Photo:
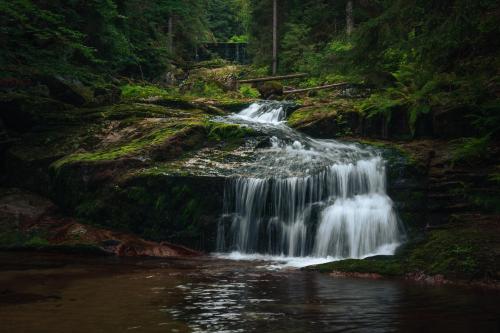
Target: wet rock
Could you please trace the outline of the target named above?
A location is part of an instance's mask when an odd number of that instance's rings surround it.
[[[111,85],[96,87],[94,90],[94,97],[91,104],[98,105],[110,105],[115,104],[120,102],[121,98],[121,89],[115,86]]]
[[[448,284],[452,282],[446,279],[445,279],[444,275],[440,274],[434,275],[428,275],[421,271],[417,271],[419,272],[415,272],[409,273],[405,275],[405,279],[417,282],[434,285],[437,285]]]
[[[367,273],[349,272],[336,271],[329,273],[330,276],[338,278],[346,277],[349,278],[356,278],[373,279],[371,280],[378,279],[382,279],[383,277],[382,275],[375,273]]]
[[[94,95],[93,90],[86,86],[82,82],[75,78],[59,76],[59,75],[52,76],[46,75],[37,77],[37,81],[47,86],[50,92],[50,97],[57,100],[76,106],[81,106],[92,102]]]
[[[7,94],[0,94],[0,116],[6,128],[18,132],[25,132],[31,130],[35,124],[42,125],[46,119],[51,117],[51,116],[71,109],[71,106],[55,100],[37,96],[14,93]]]
[[[340,100],[326,104],[322,104],[304,107],[294,111],[288,118],[288,123],[291,127],[308,134],[313,137],[322,138],[333,138],[346,135],[361,134],[362,129],[361,117],[359,113],[355,111],[351,103],[344,100]]]
[[[145,256],[164,257],[201,255],[201,253],[182,246],[175,245],[167,242],[156,242],[144,240],[136,235],[104,229],[82,224],[71,218],[64,217],[55,205],[49,200],[32,193],[16,189],[1,189],[0,194],[0,247],[33,247],[57,249],[58,247],[64,251],[68,251],[81,245],[92,246],[103,251],[120,256]],[[8,238],[5,236],[14,234],[17,236]],[[33,239],[37,239],[36,244]]]
[[[268,82],[257,83],[256,87],[260,94],[263,99],[267,99],[273,96],[277,97],[278,96],[282,96],[283,94],[283,86],[280,82],[276,81],[266,81]]]

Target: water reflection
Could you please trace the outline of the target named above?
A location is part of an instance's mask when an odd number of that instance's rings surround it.
[[[325,275],[297,271],[273,272],[240,271],[225,273],[224,277],[208,274],[180,285],[176,289],[182,294],[181,301],[170,308],[169,312],[176,319],[187,323],[194,332],[392,332],[401,331],[408,332],[441,331],[466,332],[474,328],[487,332],[497,332],[499,311],[494,307],[499,298],[475,292],[446,288],[436,288],[407,284],[402,282],[383,280],[334,279]]]
[[[149,332],[344,332],[499,332],[500,296],[499,292],[425,286],[391,280],[340,279],[317,273],[283,269],[274,271],[262,268],[266,263],[205,258],[185,260],[155,260],[125,261],[107,258],[41,257],[37,259],[32,255],[26,258],[17,253],[5,258],[0,254],[0,332],[119,332],[126,331]]]
[[[187,322],[194,332],[234,332],[271,330],[275,331],[300,332],[308,331],[328,332],[340,329],[359,328],[368,324],[372,331],[387,331],[395,321],[391,304],[395,304],[400,294],[395,284],[365,284],[361,291],[358,284],[347,281],[327,281],[316,274],[298,273],[290,272],[286,274],[275,273],[259,274],[248,274],[244,273],[230,274],[227,278],[218,280],[204,279],[180,285],[176,288],[183,294],[182,301],[171,308],[170,312],[175,319]],[[380,318],[382,312],[384,317]]]

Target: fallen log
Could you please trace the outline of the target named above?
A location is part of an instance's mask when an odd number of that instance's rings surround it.
[[[309,75],[310,74],[304,73],[299,73],[295,74],[291,74],[287,75],[275,76],[266,77],[250,79],[238,80],[238,83],[252,83],[269,81],[282,80],[288,79],[305,77]]]
[[[313,87],[310,88],[296,89],[285,91],[284,90],[283,94],[290,94],[299,93],[317,90],[321,90],[338,87],[349,85],[350,85],[350,83],[344,82],[340,83],[330,84],[326,85]]]

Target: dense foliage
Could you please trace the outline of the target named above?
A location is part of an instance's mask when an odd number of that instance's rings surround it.
[[[141,77],[151,77],[160,72],[170,63],[191,56],[196,45],[208,36],[204,2],[193,0],[178,1],[174,0],[153,1],[133,0],[99,0],[83,1],[79,0],[63,1],[10,0],[0,2],[0,24],[1,28],[0,41],[2,45],[1,66],[3,71],[16,71],[20,66],[27,71],[61,71],[73,72],[77,70],[99,69],[106,72]],[[168,21],[172,16],[173,38],[173,46],[169,48]]]
[[[247,30],[249,25],[250,15],[249,0],[209,0],[208,3],[207,14],[208,26],[213,35],[215,40],[219,42],[244,42],[247,38]]]
[[[500,113],[497,95],[499,90],[499,4],[493,0],[450,0],[427,2],[411,0],[340,0],[278,0],[279,69],[282,73],[307,72],[312,76],[303,86],[342,81],[367,84],[373,88],[371,96],[359,103],[358,108],[368,116],[382,115],[389,120],[394,110],[407,110],[411,129],[415,134],[420,117],[438,112],[453,112],[468,119],[473,128],[469,134],[482,140],[468,141],[466,147],[474,147],[500,135]],[[270,66],[272,49],[272,0],[160,0],[96,0],[84,1],[2,0],[0,4],[0,41],[3,51],[0,55],[0,73],[8,77],[20,72],[35,73],[54,72],[82,76],[92,73],[119,75],[143,79],[156,79],[171,70],[171,64],[179,65],[195,59],[196,51],[205,42],[249,41],[249,49],[256,65]],[[346,36],[347,2],[353,3],[354,33]]]

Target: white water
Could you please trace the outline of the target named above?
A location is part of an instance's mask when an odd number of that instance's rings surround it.
[[[239,113],[228,117],[235,119],[239,119],[247,121],[268,124],[277,124],[281,123],[286,115],[282,106],[273,107],[273,105],[254,103]]]
[[[270,135],[269,148],[258,149],[261,157],[251,176],[231,178],[226,185],[224,204],[225,212],[219,227],[218,251],[229,253],[221,257],[238,260],[265,260],[273,262],[272,267],[298,267],[347,258],[364,258],[368,256],[393,254],[401,239],[401,232],[391,199],[386,195],[385,161],[375,152],[333,140],[316,140],[296,132],[285,125],[286,110],[281,103],[255,103],[238,114],[230,116],[227,120],[253,127]]]

